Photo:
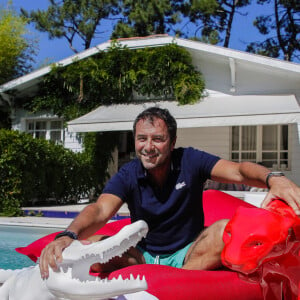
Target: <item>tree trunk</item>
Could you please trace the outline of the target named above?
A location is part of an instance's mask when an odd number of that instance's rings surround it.
[[[231,12],[230,10],[228,22],[226,30],[226,34],[223,46],[227,48],[228,48],[231,35],[231,30],[234,16],[235,12],[236,5],[237,1],[236,0],[232,0],[232,4],[228,5],[231,7]]]

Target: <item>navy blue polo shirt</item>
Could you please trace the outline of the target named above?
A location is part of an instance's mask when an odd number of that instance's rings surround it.
[[[116,175],[113,176],[104,188],[103,193],[114,194],[127,203],[131,216],[132,222],[139,220],[145,220],[149,227],[149,231],[145,239],[140,242],[139,246],[152,253],[157,254],[165,254],[172,253],[182,248],[195,239],[204,227],[204,217],[202,201],[203,186],[206,180],[210,178],[211,170],[220,158],[205,152],[190,147],[188,148],[178,148],[173,150],[172,155],[172,167],[167,180],[162,189],[152,186],[147,176],[147,172],[143,167],[139,159],[135,159],[123,166]]]

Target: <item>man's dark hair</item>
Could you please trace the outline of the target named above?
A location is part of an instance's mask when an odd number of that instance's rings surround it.
[[[158,107],[150,107],[139,114],[136,118],[133,125],[133,134],[135,138],[136,130],[136,124],[141,120],[148,120],[152,123],[153,123],[155,118],[158,118],[164,121],[167,126],[171,142],[172,142],[176,139],[177,131],[177,124],[175,119],[170,113],[167,109],[163,109]]]

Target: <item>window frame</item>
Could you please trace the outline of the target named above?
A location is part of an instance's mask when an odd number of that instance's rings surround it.
[[[37,132],[45,132],[45,140],[52,141],[56,144],[64,144],[65,137],[64,134],[64,127],[63,120],[59,118],[26,118],[25,129],[26,133],[30,134],[35,138],[40,138],[38,137],[37,136]],[[60,132],[61,136],[61,140],[60,141],[51,139],[51,132]],[[46,124],[45,129],[36,129],[36,124],[39,122],[45,122]],[[60,128],[51,128],[51,122],[60,122],[61,125]],[[33,123],[33,129],[29,129],[30,122],[31,123]]]
[[[263,125],[238,125],[230,127],[230,159],[233,161],[252,161],[258,163],[263,163],[263,153],[272,152],[277,152],[277,164],[273,164],[273,166],[268,168],[272,170],[288,171],[291,170],[291,141],[290,137],[292,128],[291,129],[291,124],[267,124]],[[256,160],[242,159],[242,153],[251,152],[250,150],[242,150],[241,143],[242,145],[242,127],[247,126],[256,126]],[[277,143],[276,150],[263,150],[263,126],[277,126]],[[288,150],[281,150],[280,145],[282,137],[281,133],[282,131],[282,126],[287,126],[288,133],[287,140],[288,138],[287,144]],[[238,150],[232,150],[233,136],[233,127],[238,127],[239,129],[238,146]],[[280,164],[280,153],[287,153],[287,166],[285,167]],[[233,153],[239,154],[237,159],[233,159]]]

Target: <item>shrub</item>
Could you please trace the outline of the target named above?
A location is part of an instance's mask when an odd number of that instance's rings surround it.
[[[92,170],[87,156],[81,153],[76,153],[42,139],[34,139],[28,134],[15,131],[0,129],[0,214],[12,216],[20,214],[20,206],[31,205],[32,199],[36,199],[40,201],[44,201],[48,198],[53,198],[63,202],[67,202],[90,190],[93,186]]]

